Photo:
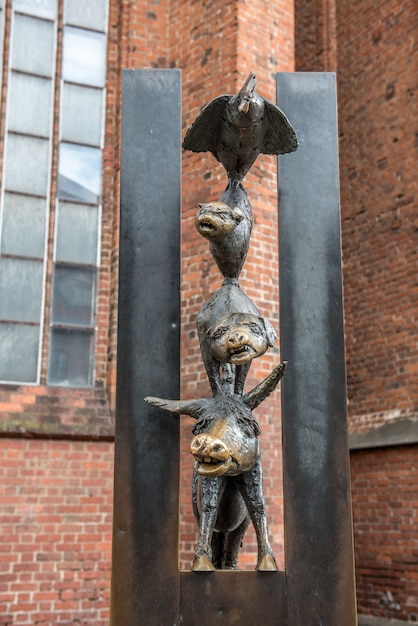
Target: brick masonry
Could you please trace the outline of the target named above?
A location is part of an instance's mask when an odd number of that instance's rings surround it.
[[[16,439],[0,439],[0,530],[2,538],[0,549],[0,625],[43,626],[63,625],[104,626],[108,624],[113,474],[113,444],[104,442],[87,442]]]
[[[376,417],[393,419],[393,409],[404,415],[418,413],[418,353],[417,332],[418,286],[416,267],[418,260],[418,236],[416,211],[417,115],[416,103],[417,75],[416,57],[412,52],[417,31],[416,8],[413,2],[355,2],[348,11],[344,3],[338,3],[339,75],[342,208],[348,379],[351,429],[367,427],[368,423],[376,424]]]
[[[352,489],[354,504],[354,522],[356,557],[357,594],[359,612],[392,619],[418,621],[418,467],[416,461],[416,446],[405,446],[371,451],[354,452],[351,457]]]
[[[1,434],[17,436],[75,437],[97,441],[0,439],[4,505],[0,510],[8,541],[0,563],[0,625],[34,623],[34,612],[41,611],[40,626],[75,623],[101,625],[107,623],[112,459],[112,437],[115,390],[117,294],[120,92],[121,68],[175,67],[183,70],[183,134],[206,102],[218,94],[236,91],[250,70],[257,70],[259,93],[274,100],[274,73],[280,71],[338,71],[341,186],[349,412],[351,432],[359,432],[397,418],[417,415],[417,287],[416,148],[416,62],[413,51],[416,16],[412,2],[357,0],[349,5],[338,0],[294,1],[194,1],[110,0],[105,148],[104,157],[102,243],[98,306],[95,387],[91,390],[52,389],[45,385],[48,332],[43,347],[43,378],[40,386],[0,386]],[[418,498],[409,479],[418,463],[417,446],[352,453],[354,510],[359,603],[362,612],[400,619],[417,613],[414,598]],[[226,177],[211,155],[183,154],[182,261],[182,397],[189,398],[207,395],[208,385],[201,361],[195,325],[200,306],[221,283],[220,275],[193,223],[198,202],[220,198]],[[279,320],[277,264],[276,159],[262,155],[245,181],[255,216],[251,246],[241,280],[242,287],[277,328]],[[280,392],[276,392],[256,413],[261,425],[266,498],[272,539],[280,567],[284,566],[281,473]],[[196,526],[190,507],[191,460],[188,449],[192,419],[182,417],[180,566],[188,568],[196,539]],[[64,558],[61,534],[65,527],[63,498],[68,498],[79,522],[74,525],[71,558]],[[281,358],[278,345],[253,365],[247,386],[260,381]],[[240,567],[254,568],[256,547],[253,530],[246,533]],[[400,507],[410,537],[401,543],[393,512]],[[26,509],[38,492],[37,508],[30,519],[32,531],[21,529]],[[83,553],[99,555],[95,542],[104,547],[99,558],[82,558]],[[91,498],[98,498],[95,512],[85,508]],[[41,516],[54,514],[53,529]],[[55,555],[50,560],[33,558],[41,553]],[[108,467],[88,467],[89,458]],[[385,537],[387,550],[383,553],[378,537]],[[391,606],[389,590],[402,612]],[[100,534],[94,527],[100,507]],[[49,552],[43,538],[49,532]],[[101,489],[95,482],[101,471]],[[388,505],[391,497],[399,506]],[[51,207],[52,230],[55,209]]]

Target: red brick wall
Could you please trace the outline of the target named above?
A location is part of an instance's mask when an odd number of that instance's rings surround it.
[[[346,337],[350,428],[357,431],[409,414],[416,414],[418,407],[417,353],[418,349],[416,315],[418,304],[418,290],[415,270],[417,261],[416,184],[417,145],[415,133],[417,73],[413,49],[416,36],[416,7],[412,0],[400,4],[393,0],[376,2],[371,0],[348,3],[333,0],[307,3],[295,0],[296,33],[296,69],[303,71],[320,71],[337,70],[340,131],[340,160]]]
[[[2,540],[0,544],[0,626],[15,624],[22,626],[54,626],[63,625],[104,626],[108,625],[113,469],[113,445],[109,443],[46,440],[0,439],[0,532]]]
[[[414,446],[405,446],[365,451],[352,452],[351,459],[354,527],[356,555],[357,591],[359,612],[393,619],[418,621],[418,448]]]
[[[418,293],[417,273],[418,249],[416,165],[417,161],[416,114],[417,65],[413,50],[417,29],[416,6],[413,0],[398,3],[394,0],[382,2],[364,0],[347,4],[340,1],[337,6],[338,24],[338,64],[340,115],[341,177],[348,380],[351,426],[358,430],[383,421],[418,412],[418,329],[417,325]]]
[[[304,0],[295,0],[295,65],[297,71],[309,72],[336,71],[337,67],[336,7],[336,0],[312,0],[308,3]]]

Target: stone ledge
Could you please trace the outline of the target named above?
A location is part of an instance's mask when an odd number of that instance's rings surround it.
[[[380,447],[417,444],[418,442],[418,418],[406,418],[396,420],[368,430],[363,432],[354,433],[349,436],[349,444],[350,450],[356,450]]]

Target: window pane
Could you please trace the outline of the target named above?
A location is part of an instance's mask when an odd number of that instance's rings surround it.
[[[76,268],[62,267],[56,266],[54,274],[53,297],[52,320],[53,323],[89,325],[93,323],[94,317],[95,275],[94,270],[86,268]]]
[[[54,43],[54,23],[39,19],[16,14],[14,18],[14,25],[12,37],[11,68],[44,76],[52,77],[53,69]]]
[[[14,0],[13,6],[16,11],[27,13],[41,17],[53,19],[56,17],[56,0]]]
[[[92,361],[93,335],[89,332],[72,330],[52,329],[51,335],[50,358],[48,380],[48,384],[67,386],[90,386],[92,377]]]
[[[98,233],[98,216],[99,212],[98,207],[66,203],[61,202],[59,206],[57,230],[56,257],[57,261],[63,261],[76,263],[96,265],[97,261]]]
[[[8,324],[0,324],[0,380],[14,382],[36,382],[37,378],[37,370],[39,343],[39,336],[40,330],[39,326],[32,326]]]
[[[65,22],[74,26],[78,26],[95,30],[106,31],[106,18],[107,0],[85,0],[81,3],[80,0],[66,0],[65,5]]]
[[[105,68],[106,38],[104,34],[96,33],[90,31],[69,27],[65,27],[64,32],[63,69],[63,79],[72,82],[96,86],[104,86],[105,74]]]
[[[32,134],[46,137],[50,136],[51,115],[52,103],[51,99],[52,93],[52,82],[50,79],[13,72],[11,76],[8,121],[8,129],[27,134]]]
[[[0,319],[8,321],[18,321],[39,323],[41,312],[43,269],[43,263],[37,261],[33,261],[18,259],[0,258]]]
[[[99,200],[101,188],[101,150],[97,148],[93,148],[84,146],[62,143],[60,146],[59,169],[59,197],[72,200],[77,200],[97,204]]]
[[[76,143],[89,144],[97,146],[101,146],[102,128],[103,90],[64,83],[62,106],[62,117],[61,136],[63,140],[71,141]]]
[[[3,22],[4,16],[3,11],[0,7],[0,63],[2,66],[2,61],[3,41]],[[1,86],[2,80],[2,76],[0,74],[0,88]],[[2,4],[1,0],[0,1],[0,6],[1,8]]]
[[[46,214],[47,207],[44,199],[33,198],[19,195],[5,193],[4,205],[1,248],[3,253],[24,256],[33,257],[42,259],[44,255],[45,236]]]
[[[47,197],[49,156],[49,141],[44,139],[16,135],[9,133],[7,137],[6,162],[5,173],[5,188],[9,190]]]

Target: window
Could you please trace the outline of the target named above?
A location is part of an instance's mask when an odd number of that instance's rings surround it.
[[[0,0],[0,62],[1,68],[3,64],[2,61],[3,44],[4,22],[4,13],[3,0]],[[2,81],[2,77],[0,72],[0,88],[1,90]]]
[[[13,0],[11,22],[0,224],[0,380],[4,382],[60,385],[67,386],[91,386],[93,381],[96,293],[100,238],[103,131],[105,84],[107,0],[65,0],[63,4],[63,24],[58,23],[62,0]],[[54,264],[50,302],[45,302],[50,256]],[[53,155],[58,162],[58,184],[51,187]],[[56,59],[62,59],[60,85],[55,85]],[[45,306],[50,320],[50,335],[43,336]],[[0,37],[3,31],[3,11],[6,0],[0,0]],[[59,145],[53,143],[53,129],[58,129]],[[48,357],[42,362],[42,346],[48,346]],[[58,92],[59,102],[53,100]]]

